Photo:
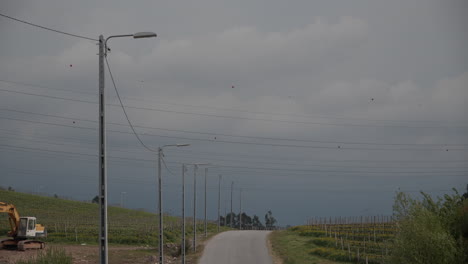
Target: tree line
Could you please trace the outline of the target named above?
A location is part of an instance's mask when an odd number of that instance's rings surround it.
[[[268,211],[264,217],[264,225],[258,216],[254,214],[252,217],[248,215],[243,211],[242,214],[228,213],[225,217],[220,215],[220,226],[227,226],[239,229],[254,230],[268,230],[277,229],[276,225],[277,221],[273,216],[271,211]]]

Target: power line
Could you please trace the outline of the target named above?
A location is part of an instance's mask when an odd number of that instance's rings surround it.
[[[116,86],[112,72],[107,59],[107,56],[104,56],[111,79],[121,107],[125,115],[126,119],[134,134],[142,146],[146,149],[151,152],[156,152],[156,150],[154,150],[145,145],[135,130],[128,116],[126,111],[119,94],[118,90]]]
[[[273,119],[259,118],[245,117],[213,114],[197,113],[171,110],[156,108],[131,106],[125,105],[126,108],[167,113],[170,113],[186,115],[192,115],[210,117],[228,119],[235,119],[248,120],[269,122],[301,124],[308,125],[324,125],[333,126],[366,127],[393,128],[417,128],[421,129],[436,128],[468,128],[467,126],[420,126],[398,125],[385,125],[387,124],[379,125],[358,124],[346,123],[337,123],[315,122],[306,121],[284,120]],[[13,91],[5,89],[0,89],[0,91],[41,97],[53,99],[65,100],[93,104],[97,104],[97,102],[90,101],[63,97],[37,94],[17,91]],[[118,104],[107,104],[105,105],[113,106],[122,107]]]
[[[13,91],[5,89],[0,89],[0,91],[12,93],[34,96],[46,98],[54,99],[71,101],[85,103],[94,104],[98,104],[97,102],[93,101],[82,100],[56,96],[44,95],[32,93],[25,92],[19,91]],[[111,104],[106,104],[109,105]]]
[[[78,38],[85,39],[93,41],[97,41],[99,40],[83,36],[70,33],[54,29],[36,24],[29,22],[3,14],[0,13],[0,16],[13,20],[19,22],[32,26],[47,30],[58,33],[74,37]]]
[[[370,145],[393,146],[468,146],[468,144],[460,143],[459,144],[455,143],[440,144],[432,143],[388,143],[366,142],[338,141],[324,141],[316,140],[298,139],[284,138],[270,137],[250,136],[229,134],[194,131],[190,131],[177,129],[171,129],[154,127],[148,126],[143,126],[133,125],[130,127],[135,127],[167,131],[197,134],[216,136],[221,136],[243,138],[283,141],[307,142],[312,143],[336,144],[353,145]],[[27,114],[37,115],[58,118],[70,120],[74,120],[90,122],[96,123],[99,121],[80,118],[60,116],[58,115],[46,114],[34,112],[3,108],[0,108],[0,111],[6,111]],[[107,122],[108,124],[115,125],[124,126],[128,127],[129,125],[120,123],[112,122]]]
[[[421,161],[415,160],[365,160],[361,159],[355,160],[351,160],[314,160],[315,162],[326,163],[351,163],[349,162],[356,163],[396,163],[400,164],[417,163],[465,163],[467,162],[464,160],[434,160],[430,161],[426,160]],[[217,157],[222,156],[226,156],[231,157],[234,155],[226,155],[226,153],[212,152],[200,151],[194,152],[189,150],[185,150],[184,152],[195,153],[198,155],[213,155]],[[258,158],[272,160],[277,159],[283,161],[284,161],[284,157],[279,159],[277,156],[265,156],[253,155],[241,154],[250,160],[253,158]],[[30,122],[35,123],[44,123],[44,122],[24,120],[8,118],[5,118],[9,120],[14,120]],[[0,129],[0,130],[7,131],[14,134],[14,135],[18,135],[17,131],[13,130]],[[74,139],[79,140],[82,144],[83,140],[79,138],[61,137],[67,139]],[[304,162],[310,162],[310,160],[301,160]],[[45,124],[57,125],[61,125],[57,124],[47,123]],[[63,126],[75,128],[74,126],[69,126],[65,125]],[[91,144],[95,144],[95,142],[87,141]],[[210,157],[206,159],[214,159]],[[237,160],[240,162],[245,162],[243,161]],[[296,164],[289,164],[292,165],[298,165]],[[94,129],[93,127],[88,129]],[[172,151],[178,151],[177,149]]]
[[[177,139],[200,141],[216,143],[236,144],[241,145],[252,145],[261,146],[282,147],[293,148],[314,149],[318,149],[343,150],[357,150],[380,151],[449,151],[449,149],[435,148],[373,148],[351,147],[343,147],[339,146],[335,147],[325,146],[295,145],[291,144],[279,144],[269,143],[249,142],[233,141],[225,140],[215,140],[195,138],[175,136],[171,136],[161,135],[146,133],[142,133],[142,135],[149,136],[170,138]],[[81,127],[77,126],[65,125],[53,123],[38,121],[27,120],[14,118],[0,117],[0,119],[6,119],[24,122],[37,123],[57,126],[61,126],[73,128],[96,130],[96,128]],[[106,130],[109,132],[125,134],[134,134],[128,132],[113,130]],[[464,151],[467,149],[455,148],[451,148],[450,151]]]
[[[312,173],[310,172],[321,173],[384,173],[407,174],[419,174],[442,173],[461,173],[466,174],[466,171],[449,171],[451,172],[443,171],[431,171],[427,172],[423,171],[364,171],[342,171],[320,170],[294,169],[280,168],[251,167],[247,166],[235,166],[218,164],[217,167],[222,168],[236,168],[252,170],[269,170],[278,171],[299,172]],[[16,146],[5,144],[0,144],[0,146],[5,147],[21,149],[25,150],[42,151],[63,154],[71,154],[76,155],[93,157],[97,157],[99,155],[68,151],[54,150],[39,148]],[[153,162],[153,160],[133,158],[121,157],[112,157],[112,158],[128,160],[145,161]],[[185,162],[168,162],[171,163],[178,164],[182,164]]]
[[[0,79],[0,83],[1,82],[18,85],[31,87],[34,88],[49,89],[47,90],[62,91],[75,93],[82,94],[91,95],[95,96],[96,94],[97,93],[82,91],[78,91],[69,89],[57,88],[39,85],[36,85],[28,83],[13,81],[6,80],[2,79]]]
[[[306,118],[328,119],[347,120],[352,120],[374,122],[382,122],[405,123],[432,123],[436,124],[439,123],[447,125],[454,122],[442,121],[420,120],[398,120],[376,119],[372,119],[356,117],[342,117],[323,115],[308,115],[296,114],[290,113],[290,114],[274,112],[270,112],[254,111],[239,109],[218,107],[214,106],[202,105],[197,105],[185,104],[173,102],[163,102],[154,100],[150,100],[145,98],[133,97],[122,97],[129,100],[150,102],[158,104],[168,105],[210,109],[226,111],[238,112],[267,115],[274,116],[286,116]],[[66,89],[55,88],[43,86],[35,85],[27,83],[17,82],[4,80],[0,80],[0,82],[10,83],[15,84],[45,89],[59,90],[63,91],[86,94],[94,95],[94,93],[81,91],[77,91]]]
[[[244,164],[254,163],[257,164],[261,163],[264,164],[282,165],[289,166],[300,166],[309,165],[314,168],[318,167],[331,168],[347,168],[370,169],[374,168],[379,169],[392,169],[396,166],[391,167],[379,166],[361,166],[363,165],[355,166],[324,165],[308,164],[276,162],[272,161],[252,161],[252,158],[249,158],[248,161],[230,158],[226,160],[217,158],[219,156],[226,156],[217,152],[216,157],[209,157],[205,159],[220,161],[229,162],[240,162]],[[42,141],[35,139],[27,139],[23,138],[11,137],[11,134],[6,136],[0,137],[1,138],[32,142],[37,143],[43,143],[62,146],[75,145],[83,146],[83,141],[78,138],[63,137],[63,139],[66,139],[68,144],[58,142]],[[134,154],[143,154],[137,151],[123,150],[118,149],[113,151]],[[413,169],[429,169],[426,167],[401,167],[399,164],[398,168]],[[1,130],[10,133],[15,136],[19,135],[12,130],[0,129]],[[80,140],[81,141],[74,144],[68,143],[71,140],[76,140]],[[448,169],[445,167],[435,167],[438,169]],[[95,142],[88,141],[87,144],[95,144]],[[463,169],[468,167],[463,167],[457,166],[458,169]],[[180,156],[176,156],[176,158],[185,158]],[[309,163],[311,161],[305,161]]]
[[[307,170],[312,169],[324,167],[327,168],[344,168],[371,169],[395,169],[395,167],[391,167],[375,166],[371,167],[355,166],[336,166],[312,165],[312,167],[306,167]],[[256,164],[260,163],[269,164],[279,165],[292,166],[300,166],[304,164],[281,163],[277,162],[260,162],[262,161],[248,162],[239,160],[225,159],[219,159],[210,157],[209,160],[214,160],[228,162],[236,162],[234,163],[240,162],[244,164],[247,163],[247,164],[252,163]],[[36,143],[42,143],[61,146],[77,145],[79,144],[68,144],[56,142],[51,143],[51,142],[35,140],[31,139],[23,139],[13,138],[13,140],[28,141]],[[128,153],[133,154],[138,153],[127,150],[113,150],[116,152]],[[448,169],[444,168],[437,167],[438,170],[433,172],[444,172],[451,173],[454,171],[440,171],[440,169]],[[427,169],[429,168],[413,167],[402,167],[408,169]],[[165,165],[172,175],[176,175],[169,169]],[[468,167],[457,167],[457,169],[464,169]],[[9,137],[0,137],[1,138],[12,139]],[[175,158],[181,158],[180,156]],[[221,167],[225,167],[223,164]],[[331,172],[330,170],[325,172]],[[460,171],[456,171],[457,174]],[[402,168],[401,166],[397,168]]]
[[[388,190],[374,189],[376,188],[369,189],[343,188],[339,189],[335,188],[319,188],[321,189],[313,188],[269,188],[247,187],[238,187],[234,190],[238,190],[241,188],[248,191],[291,192],[342,192],[351,191],[359,193],[366,192],[394,192],[397,190]],[[146,185],[154,182],[150,179],[142,178],[141,179],[114,177],[111,181],[116,181],[124,183],[131,183],[144,184]],[[6,171],[6,173],[11,173],[25,175],[29,175],[46,177],[51,175],[46,171]],[[94,178],[85,174],[81,174],[77,175],[71,175],[77,178],[89,180]],[[453,190],[445,189],[433,189],[429,190],[425,190],[424,192],[448,192]],[[168,188],[177,188],[182,185],[179,183],[171,183],[163,185]],[[219,188],[216,186],[208,186],[208,190],[216,190]],[[422,192],[417,190],[401,190],[404,192]],[[223,190],[230,190],[230,187],[222,187]],[[188,182],[187,185],[191,185]]]
[[[162,162],[167,171],[172,175],[175,176],[177,175],[171,171],[166,164],[166,163],[163,157],[161,157]]]

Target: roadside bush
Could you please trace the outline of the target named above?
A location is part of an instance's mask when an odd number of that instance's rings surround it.
[[[466,239],[463,235],[463,230],[465,227],[468,210],[466,210],[467,200],[463,201],[462,197],[456,193],[451,196],[447,195],[434,201],[429,195],[423,193],[423,201],[414,200],[404,193],[398,193],[395,201],[394,210],[397,221],[397,233],[393,241],[393,246],[392,255],[390,258],[391,263],[400,264],[448,264],[465,263],[468,249],[466,246]]]

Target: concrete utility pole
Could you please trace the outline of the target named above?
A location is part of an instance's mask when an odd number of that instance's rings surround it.
[[[158,198],[159,207],[158,205],[159,215],[159,262],[160,264],[164,263],[164,253],[163,255],[164,247],[164,242],[163,238],[164,238],[163,234],[164,230],[163,219],[163,198],[162,191],[163,193],[162,186],[161,163],[163,155],[163,148],[168,147],[179,147],[190,146],[190,144],[175,144],[173,145],[165,145],[161,147],[158,148],[158,192],[159,200]]]
[[[99,184],[100,220],[99,238],[100,250],[100,264],[108,264],[108,238],[107,215],[107,171],[106,148],[105,107],[105,97],[104,93],[105,85],[105,79],[104,61],[106,41],[102,35],[99,36]]]
[[[194,165],[194,189],[193,208],[193,250],[195,253],[196,249],[196,175],[198,167],[198,165]]]
[[[225,219],[224,224],[225,228],[227,225],[227,200],[225,196],[224,198],[224,215]]]
[[[242,230],[242,189],[240,189],[240,197],[239,195],[240,205],[239,220],[239,230]]]
[[[231,185],[231,209],[230,222],[230,226],[232,229],[233,225],[233,188],[234,182],[232,182]]]
[[[121,35],[108,36],[105,40],[102,34],[99,37],[99,83],[99,144],[98,148],[99,170],[99,209],[100,213],[99,240],[100,249],[99,258],[101,264],[108,264],[108,238],[107,215],[108,215],[107,208],[107,169],[106,146],[105,108],[105,76],[104,59],[107,54],[107,43],[110,38],[127,37],[132,37],[135,39],[156,37],[157,35],[152,32],[138,32],[140,33]]]
[[[185,173],[186,169],[185,164],[182,164],[182,242],[181,246],[182,264],[185,264]]]
[[[219,175],[218,193],[218,209],[217,216],[218,220],[217,227],[217,231],[219,234],[220,230],[220,218],[221,216],[220,211],[220,207],[221,191],[221,181],[222,175]]]
[[[208,168],[205,168],[205,172],[204,193],[204,231],[205,239],[207,236],[207,176]]]
[[[159,221],[159,263],[164,263],[164,257],[163,253],[164,249],[163,244],[163,222],[162,193],[162,185],[161,164],[161,159],[162,149],[160,146],[158,149],[158,197],[159,197],[158,201]]]

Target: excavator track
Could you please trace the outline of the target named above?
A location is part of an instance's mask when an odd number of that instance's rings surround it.
[[[2,248],[7,249],[16,249],[22,251],[23,251],[31,249],[44,249],[45,247],[45,242],[40,241],[36,240],[24,240],[6,239],[2,239],[1,242]]]
[[[18,250],[23,251],[31,249],[44,249],[45,247],[45,242],[34,240],[23,240],[18,242]]]

